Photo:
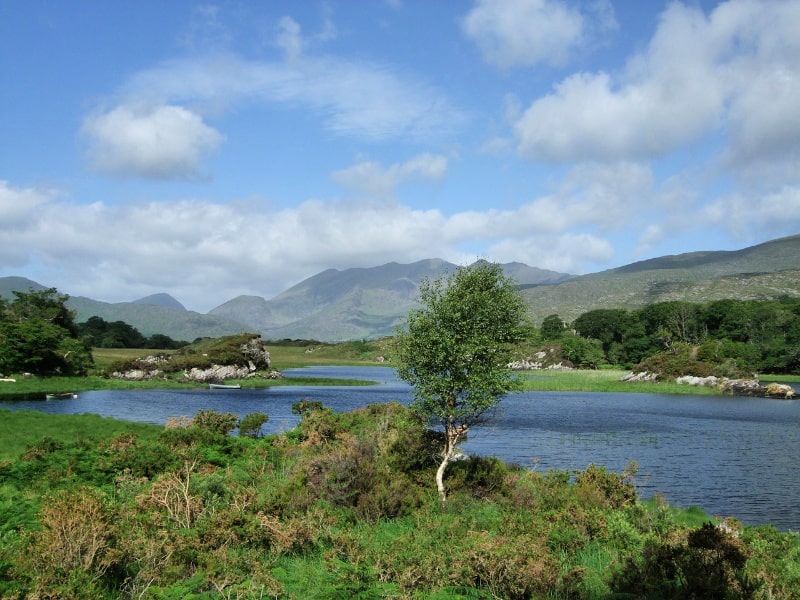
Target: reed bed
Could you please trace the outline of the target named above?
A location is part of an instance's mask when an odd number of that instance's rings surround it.
[[[719,394],[715,389],[687,385],[683,385],[672,382],[625,382],[621,380],[629,371],[614,369],[601,369],[595,370],[526,371],[519,373],[522,379],[524,391],[600,392],[627,393],[649,393],[695,395],[699,394],[712,395]]]

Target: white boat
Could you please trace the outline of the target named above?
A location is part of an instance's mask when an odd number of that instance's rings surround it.
[[[210,383],[209,386],[210,389],[241,389],[241,385],[237,384],[220,384]]]
[[[77,398],[77,394],[70,392],[63,393],[47,393],[45,396],[47,400],[68,399]]]

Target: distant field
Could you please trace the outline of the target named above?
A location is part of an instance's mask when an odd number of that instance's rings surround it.
[[[335,365],[376,365],[383,364],[379,357],[389,358],[391,340],[382,340],[328,344],[316,342],[283,342],[274,344],[267,342],[267,348],[270,352],[272,367],[277,370],[306,366]],[[94,348],[93,354],[97,370],[103,370],[116,361],[158,354],[169,354],[176,351],[149,349],[140,349]]]
[[[598,370],[542,371],[528,371],[523,373],[523,390],[528,391],[552,391],[575,392],[589,391],[594,392],[613,392],[628,393],[632,392],[670,394],[713,395],[719,393],[712,389],[687,385],[683,385],[672,382],[623,382],[619,380],[630,371],[615,369],[602,369]]]

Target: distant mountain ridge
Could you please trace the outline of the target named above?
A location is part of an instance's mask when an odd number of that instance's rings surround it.
[[[325,341],[335,341],[372,338],[392,335],[405,318],[416,300],[419,285],[424,278],[434,278],[457,269],[457,265],[438,259],[428,259],[409,264],[389,263],[376,267],[339,270],[329,269],[305,280],[268,301],[252,296],[240,296],[214,309],[209,313],[242,322],[261,332],[267,339],[315,339]],[[503,266],[505,272],[523,284],[551,284],[569,279],[571,275],[540,269],[519,263],[510,263]]]
[[[144,334],[163,333],[175,339],[188,340],[247,332],[259,332],[267,339],[313,339],[324,341],[371,339],[393,334],[416,301],[419,285],[424,277],[434,278],[457,269],[455,265],[436,258],[408,264],[390,263],[376,267],[321,271],[269,300],[258,296],[238,296],[204,314],[187,310],[169,294],[155,294],[132,302],[111,304],[80,297],[71,297],[66,305],[75,312],[79,322],[96,315],[108,321],[124,320]],[[537,326],[548,315],[557,314],[568,323],[589,310],[600,308],[636,308],[667,300],[682,300],[700,303],[722,298],[771,299],[800,296],[800,234],[733,251],[703,251],[649,259],[601,272],[578,276],[539,269],[520,263],[503,264],[504,271],[519,283],[533,321]],[[0,296],[11,299],[13,290],[22,291],[47,289],[43,285],[21,277],[0,277]]]
[[[180,302],[170,295],[166,293],[158,293],[133,301],[133,303],[164,307],[167,308],[171,308],[179,310],[187,310]]]
[[[679,300],[701,303],[724,298],[763,300],[800,296],[800,234],[733,251],[695,252],[649,259],[601,272],[580,276],[554,286],[544,286],[523,290],[533,321],[539,323],[546,315],[557,314],[565,321],[571,321],[589,310],[603,308],[636,309],[656,302]]]

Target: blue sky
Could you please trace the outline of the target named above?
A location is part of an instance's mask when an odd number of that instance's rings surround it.
[[[656,256],[703,250],[733,250],[800,231],[800,0],[659,1],[621,0],[371,0],[199,2],[0,0],[0,276],[21,275],[68,293],[117,303],[166,290],[191,309],[205,312],[242,293],[270,297],[325,269],[375,266],[438,257],[463,265],[482,257],[582,275]]]

